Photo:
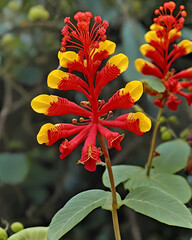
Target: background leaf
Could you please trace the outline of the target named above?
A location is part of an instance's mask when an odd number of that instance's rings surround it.
[[[188,228],[192,229],[192,217],[191,212],[187,209],[185,205],[172,196],[165,192],[153,187],[146,186],[144,187],[140,187],[136,188],[131,192],[128,194],[124,201],[124,204],[129,207],[138,212],[155,219],[166,224],[176,226]]]
[[[48,239],[51,240],[57,240],[59,239],[83,219],[92,211],[97,208],[103,206],[107,200],[108,201],[111,197],[111,192],[107,192],[102,190],[90,190],[81,193],[70,199],[61,210],[58,211],[52,219],[49,229],[48,235]]]
[[[165,91],[165,87],[162,82],[158,79],[150,78],[152,79],[140,79],[141,82],[145,83],[151,88],[156,91],[160,93]]]
[[[0,179],[1,183],[12,184],[16,184],[20,183],[24,180],[27,175],[28,171],[28,165],[26,155],[23,153],[1,153],[0,156]]]
[[[30,228],[27,228],[22,230],[17,233],[14,234],[7,239],[10,240],[47,240],[48,228],[49,227],[34,227]]]
[[[124,54],[128,56],[129,60],[129,66],[127,71],[125,71],[124,75],[126,79],[126,80],[130,80],[139,79],[143,77],[143,75],[136,70],[135,67],[134,63],[137,58],[143,57],[144,56],[140,53],[139,48],[145,41],[144,40],[145,29],[144,28],[138,21],[131,19],[129,21],[125,21],[123,24],[121,31],[122,45],[122,50]]]
[[[155,157],[153,161],[153,165],[156,169],[157,170],[166,173],[175,173],[186,167],[188,160],[188,159],[190,152],[190,148],[188,144],[184,141],[180,139],[177,139],[175,140],[160,144],[156,149],[156,151],[160,153],[160,156]]]
[[[163,191],[164,191],[173,196],[179,200],[184,203],[187,203],[191,198],[191,188],[186,180],[182,177],[178,175],[169,174],[161,173],[157,172],[152,169],[151,172],[150,177],[146,176],[146,169],[143,169],[126,182],[125,181],[124,186],[125,188],[130,190],[131,191],[136,188],[142,186],[148,186],[155,187]]]
[[[116,186],[132,177],[142,170],[142,168],[137,166],[123,165],[119,165],[117,166],[112,166],[112,169],[114,178],[115,186]],[[109,177],[106,169],[102,177],[103,184],[107,187],[110,188],[110,184]]]

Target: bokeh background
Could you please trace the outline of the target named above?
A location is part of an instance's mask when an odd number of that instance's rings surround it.
[[[91,173],[85,170],[82,165],[75,164],[80,158],[80,146],[64,160],[59,159],[59,142],[50,147],[38,145],[36,135],[42,125],[48,122],[56,123],[63,122],[71,122],[72,116],[49,117],[35,113],[30,106],[30,101],[40,93],[57,94],[79,103],[82,99],[82,95],[76,92],[61,92],[49,89],[46,84],[46,79],[49,72],[58,67],[57,53],[60,47],[61,35],[60,31],[64,25],[63,20],[66,16],[72,16],[79,11],[90,11],[95,15],[100,14],[103,19],[108,21],[110,25],[107,31],[108,38],[117,44],[116,53],[122,52],[128,56],[130,61],[128,70],[105,88],[102,93],[105,99],[124,86],[128,81],[142,78],[144,77],[135,71],[134,60],[140,56],[139,47],[144,42],[144,35],[152,23],[154,10],[165,1],[137,0],[0,0],[0,180],[0,226],[4,227],[1,219],[9,222],[20,221],[27,227],[38,226],[48,226],[54,214],[72,197],[82,191],[95,188],[104,189],[101,178],[104,168],[99,166],[95,172]],[[120,222],[123,239],[136,240],[189,240],[192,234],[189,230],[165,225],[126,208],[122,207],[119,211]],[[105,240],[114,239],[110,212],[101,209],[97,209],[61,239],[86,240]],[[122,151],[110,150],[112,164],[132,164],[144,166],[146,162],[150,145],[151,132],[139,137],[127,132],[122,144]],[[178,121],[166,124],[173,128],[177,136],[186,128],[191,127],[192,117],[192,108],[188,106],[184,99],[177,112],[171,112],[165,111],[165,118],[175,115]],[[178,10],[180,4],[184,4],[188,13],[185,26],[182,32],[182,38],[192,39],[192,1],[176,1]],[[138,103],[148,114],[155,117],[158,109],[152,104],[152,100],[144,95]],[[192,66],[192,56],[189,55],[177,61],[174,67],[179,70]],[[123,198],[127,194],[121,185],[117,188]],[[159,134],[157,142],[162,142]],[[184,170],[181,174],[185,176]]]

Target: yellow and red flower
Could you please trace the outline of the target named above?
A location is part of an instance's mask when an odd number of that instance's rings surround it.
[[[158,92],[155,92],[146,86],[148,93],[154,96],[158,97],[153,103],[160,107],[163,107],[164,103],[167,104],[169,109],[173,110],[177,110],[177,106],[180,104],[181,100],[177,98],[176,94],[186,97],[188,104],[191,105],[192,103],[192,92],[185,93],[182,89],[187,89],[191,91],[192,84],[192,80],[186,81],[180,81],[181,78],[192,79],[192,68],[187,69],[177,73],[175,73],[175,70],[171,68],[173,62],[180,57],[188,54],[192,52],[192,41],[184,40],[177,44],[174,44],[174,41],[181,37],[181,30],[183,26],[185,20],[184,18],[187,14],[183,5],[180,6],[180,10],[176,17],[172,14],[177,5],[172,1],[169,2],[165,2],[162,6],[155,10],[155,14],[159,17],[154,18],[154,23],[150,26],[150,31],[145,34],[145,39],[147,43],[141,46],[140,49],[141,53],[152,61],[152,63],[140,58],[135,61],[135,65],[137,70],[145,75],[151,75],[159,78],[164,85],[166,89],[164,93],[158,94]]]
[[[100,158],[101,152],[100,148],[96,147],[96,139],[98,131],[104,136],[108,144],[108,148],[114,148],[121,150],[120,143],[124,136],[116,132],[112,131],[105,127],[112,127],[126,129],[140,135],[150,130],[151,126],[151,120],[142,113],[130,113],[122,115],[113,120],[108,120],[112,115],[112,111],[119,108],[126,109],[130,109],[141,96],[143,92],[143,86],[141,82],[137,81],[130,82],[123,88],[118,91],[106,102],[98,99],[101,91],[103,87],[127,69],[129,61],[127,57],[123,54],[116,55],[110,58],[102,69],[98,70],[103,60],[114,53],[116,44],[106,39],[106,30],[108,23],[102,20],[100,16],[95,17],[95,23],[90,31],[89,26],[92,15],[90,12],[78,12],[74,17],[77,22],[77,27],[72,24],[69,17],[64,20],[66,24],[62,31],[64,38],[62,39],[61,48],[58,55],[60,66],[68,69],[68,73],[58,69],[51,72],[48,76],[47,82],[49,87],[61,90],[74,90],[82,92],[88,101],[82,101],[81,106],[67,99],[52,95],[43,94],[36,97],[32,100],[31,105],[36,112],[44,114],[48,116],[72,114],[80,116],[79,122],[74,118],[71,123],[65,123],[55,124],[48,123],[42,126],[37,136],[37,141],[41,144],[45,143],[48,147],[60,139],[64,139],[60,146],[61,158],[62,159],[69,155],[81,142],[86,141],[81,152],[82,158],[77,162],[84,164],[85,168],[90,171],[94,171],[97,165],[101,160]],[[84,75],[84,80],[71,72],[75,71],[81,71]],[[79,50],[77,53],[72,51],[65,51],[69,47],[74,47]],[[75,136],[69,141],[66,139],[74,134]]]

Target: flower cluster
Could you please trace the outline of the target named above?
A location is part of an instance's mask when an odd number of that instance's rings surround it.
[[[98,70],[103,60],[107,58],[114,53],[116,44],[106,39],[106,30],[108,26],[107,22],[102,20],[100,16],[94,17],[94,24],[90,30],[90,24],[92,16],[90,12],[79,12],[73,17],[77,22],[77,27],[71,22],[68,16],[64,21],[66,24],[62,31],[64,36],[58,56],[61,67],[68,69],[68,73],[58,69],[52,71],[48,76],[47,83],[50,88],[62,90],[75,90],[83,93],[88,101],[82,101],[79,105],[67,99],[52,95],[47,95],[43,94],[36,97],[32,100],[31,105],[36,112],[44,114],[48,116],[72,114],[80,116],[79,121],[73,118],[72,123],[66,123],[54,124],[48,123],[42,126],[37,136],[37,141],[41,144],[45,143],[48,147],[60,139],[64,139],[60,146],[61,158],[62,159],[69,155],[81,142],[86,141],[81,152],[82,158],[77,162],[84,164],[85,168],[90,171],[94,171],[101,160],[100,158],[101,152],[100,148],[96,147],[96,138],[98,133],[102,134],[106,140],[109,148],[114,148],[121,150],[120,143],[124,136],[116,132],[112,131],[105,127],[112,127],[126,129],[140,135],[151,129],[151,120],[141,112],[124,114],[113,120],[108,120],[113,115],[112,111],[119,108],[124,109],[130,109],[141,96],[143,92],[143,87],[141,82],[137,81],[130,82],[123,88],[119,90],[106,102],[103,100],[99,100],[99,95],[103,87],[127,69],[128,65],[128,58],[123,54],[119,54],[114,56],[109,59],[104,67]],[[84,78],[81,78],[71,72],[78,71],[84,74]],[[77,52],[71,51],[66,51],[67,47],[77,48]],[[76,135],[69,141],[65,138]]]
[[[152,63],[147,61],[143,59],[137,59],[135,62],[136,69],[140,72],[146,75],[152,75],[160,79],[164,85],[166,90],[160,94],[154,91],[146,86],[146,90],[150,95],[157,96],[157,99],[153,103],[159,107],[163,107],[164,104],[167,104],[170,110],[176,110],[181,101],[176,95],[177,94],[185,97],[190,106],[192,103],[192,93],[188,92],[182,91],[184,89],[188,89],[188,91],[191,91],[192,84],[192,80],[186,81],[179,81],[183,78],[188,79],[192,79],[192,68],[186,69],[177,73],[176,73],[175,69],[171,68],[173,62],[177,59],[192,52],[192,42],[188,40],[183,40],[177,44],[174,43],[177,39],[181,37],[181,30],[183,26],[185,20],[184,18],[187,14],[185,10],[183,5],[181,5],[179,13],[174,17],[173,13],[177,5],[171,1],[170,2],[166,2],[161,6],[155,10],[155,14],[159,16],[154,19],[154,23],[150,26],[150,31],[145,34],[145,39],[148,44],[143,44],[140,48],[141,53],[148,58],[151,59]]]

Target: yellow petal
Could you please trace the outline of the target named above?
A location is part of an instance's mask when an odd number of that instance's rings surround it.
[[[127,83],[125,87],[125,93],[129,92],[131,97],[134,101],[138,101],[143,93],[143,84],[139,81],[132,81],[128,83]]]
[[[108,60],[107,65],[113,65],[117,66],[118,70],[119,68],[121,73],[125,71],[128,67],[129,61],[127,56],[121,53],[119,54],[118,54],[112,57]]]
[[[109,40],[105,40],[104,42],[100,42],[99,44],[99,48],[97,49],[95,49],[95,53],[94,54],[98,52],[100,52],[106,50],[108,53],[110,55],[114,53],[116,46],[117,45],[113,42]]]
[[[156,49],[152,46],[148,44],[144,44],[140,46],[140,51],[145,57],[147,53],[149,51],[156,51]]]
[[[182,41],[176,46],[185,48],[186,54],[188,54],[192,52],[192,41],[188,40],[184,40]]]
[[[160,29],[163,30],[163,26],[161,26],[159,25],[155,23],[150,26],[150,30],[155,30],[155,31]]]
[[[67,64],[72,62],[80,60],[79,59],[79,57],[77,53],[72,51],[60,52],[59,50],[58,55],[58,57],[60,61],[60,65],[65,68],[67,67]]]
[[[156,31],[148,31],[145,35],[144,37],[146,42],[150,43],[152,40],[157,41],[159,42],[160,40],[161,39],[157,37]]]
[[[35,111],[39,113],[47,114],[47,110],[49,109],[51,105],[50,103],[55,102],[59,101],[58,100],[57,96],[42,94],[43,95],[40,95],[34,98],[31,102],[31,106],[33,109]]]
[[[170,31],[168,35],[168,37],[169,39],[175,36],[176,34],[179,38],[181,35],[181,31],[179,31],[175,28],[174,28],[171,30]]]
[[[47,143],[49,142],[48,135],[48,130],[50,130],[56,127],[52,124],[50,123],[46,123],[48,124],[44,124],[41,128],[37,136],[37,140],[39,144]]]
[[[47,83],[48,87],[55,89],[58,89],[58,85],[61,81],[63,78],[68,79],[69,74],[60,70],[53,70],[53,71],[49,73],[47,80]]]
[[[134,117],[135,119],[139,119],[139,127],[141,132],[146,132],[150,130],[151,128],[151,121],[146,115],[141,112],[136,112],[138,113],[134,113]]]

